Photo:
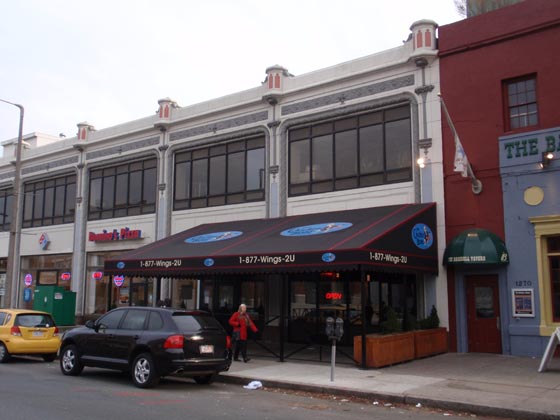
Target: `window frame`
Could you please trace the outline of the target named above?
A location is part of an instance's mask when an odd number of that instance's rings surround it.
[[[290,197],[368,187],[403,182],[409,182],[413,180],[413,149],[412,112],[410,103],[406,103],[388,108],[373,110],[357,114],[348,115],[338,118],[320,120],[310,124],[292,126],[288,131],[288,196]],[[388,153],[393,149],[387,148],[388,134],[388,128],[392,123],[407,122],[408,149],[404,157],[408,164],[394,169],[388,169]],[[369,128],[380,128],[369,132],[381,134],[382,157],[380,161],[382,168],[373,172],[364,171],[364,163],[361,149],[365,147],[363,137]],[[357,161],[353,163],[355,175],[337,175],[337,165],[338,159],[336,153],[341,135],[348,135],[356,149],[350,155]],[[332,167],[328,168],[326,172],[332,176],[314,180],[314,174],[318,168],[312,169],[316,163],[314,155],[314,143],[328,136],[331,138],[330,144],[332,159],[328,159]],[[304,150],[308,161],[306,166],[305,160],[295,159],[294,155],[296,146],[300,150]],[[295,182],[291,181],[296,174],[304,182]],[[296,164],[304,168],[303,172],[295,169]],[[379,139],[370,139],[377,143]]]
[[[23,213],[22,226],[24,228],[46,226],[62,224],[74,223],[75,217],[76,191],[76,185],[77,179],[76,175],[71,174],[57,177],[52,179],[43,179],[26,182],[23,187]],[[63,202],[62,211],[62,215],[57,215],[57,206],[61,201]],[[50,210],[45,210],[45,203],[50,203]],[[64,197],[56,196],[62,192]],[[50,195],[46,201],[45,197],[47,193]]]
[[[87,214],[88,221],[100,220],[155,213],[156,209],[158,174],[157,158],[151,156],[125,163],[98,168],[92,168],[89,172],[89,192]],[[150,185],[147,179],[149,172],[153,178],[153,185]],[[97,198],[100,206],[91,207]],[[105,196],[106,190],[110,190],[110,195]],[[136,197],[135,202],[131,201]],[[92,188],[95,183],[96,187]]]
[[[553,312],[552,291],[550,257],[552,255],[560,255],[560,251],[549,252],[547,243],[548,238],[560,236],[560,216],[556,215],[552,216],[537,216],[528,219],[534,225],[535,235],[536,257],[538,277],[538,281],[540,320],[539,331],[541,336],[550,336],[560,325],[560,320],[555,321]]]
[[[9,231],[11,227],[12,215],[12,200],[14,199],[13,190],[12,188],[4,188],[0,190],[0,199],[2,199],[0,207],[0,231]]]
[[[173,211],[237,204],[260,201],[265,201],[266,181],[264,175],[266,168],[266,139],[264,135],[255,136],[237,139],[224,143],[216,144],[201,148],[192,148],[178,151],[174,154],[173,175]],[[248,177],[250,176],[249,172],[254,166],[255,161],[249,158],[261,150],[262,162],[258,163],[259,168],[260,188],[249,189]],[[242,153],[243,174],[236,179],[235,185],[227,181],[231,177],[230,165],[236,162],[232,157],[240,154]],[[220,185],[222,192],[211,194],[211,188]],[[179,173],[185,175],[186,182],[179,183],[177,177]],[[181,188],[179,192],[182,198],[177,199],[179,186]],[[212,177],[219,176],[218,183]],[[202,172],[197,173],[198,166]],[[195,185],[198,180],[200,185]],[[243,184],[240,188],[241,180]]]
[[[536,73],[504,80],[502,83],[503,109],[504,128],[506,132],[515,131],[522,131],[532,129],[539,126],[538,88],[537,77]],[[509,91],[510,86],[528,81],[534,81],[534,101],[527,100],[521,103],[511,104],[511,97]],[[534,104],[535,108],[534,112],[536,120],[534,124],[527,122],[526,124],[515,126],[512,122],[512,118],[511,113],[512,109],[520,108],[524,106],[529,106]],[[528,121],[530,113],[528,112],[524,118]],[[517,112],[515,118],[523,118]],[[527,91],[524,92],[526,95]]]

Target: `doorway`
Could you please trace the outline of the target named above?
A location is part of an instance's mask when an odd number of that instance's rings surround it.
[[[497,275],[477,275],[475,276],[466,276],[467,321],[468,339],[468,352],[493,353],[502,354],[502,347],[500,317],[499,292],[499,284]]]

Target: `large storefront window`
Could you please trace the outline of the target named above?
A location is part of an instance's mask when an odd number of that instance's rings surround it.
[[[113,167],[91,170],[90,175],[90,187],[88,220],[106,219],[152,213],[156,212],[155,207],[157,184],[157,159],[147,159],[141,161],[125,163]]]
[[[0,231],[9,231],[11,223],[12,215],[12,211],[13,189],[6,189],[4,190],[0,190]]]
[[[122,282],[116,282],[109,276],[103,274],[104,260],[122,254],[123,250],[114,252],[100,253],[89,253],[87,257],[86,290],[86,302],[85,315],[102,314],[113,308],[125,306],[153,306],[154,302],[154,278],[134,277],[125,277]]]
[[[289,131],[289,196],[318,193],[407,181],[412,180],[412,155],[410,110],[409,105],[307,126],[294,128]]]
[[[42,181],[25,183],[24,189],[23,227],[44,226],[75,222],[74,218],[76,194],[76,177],[73,175]]]
[[[71,291],[71,281],[72,275],[71,271],[72,261],[72,254],[59,254],[61,255],[27,256],[21,258],[21,273],[22,281],[26,276],[32,282],[29,286],[22,284],[20,288],[22,292],[23,303],[21,307],[25,309],[31,309],[33,306],[34,290],[39,286],[58,286]]]
[[[264,199],[265,183],[264,175],[265,157],[264,137],[258,137],[195,150],[177,153],[175,157],[174,200],[174,210],[215,206],[248,202],[253,201],[260,201]]]

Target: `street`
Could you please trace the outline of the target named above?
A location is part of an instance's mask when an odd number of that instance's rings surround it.
[[[161,418],[166,420],[179,419],[214,419],[231,418],[285,420],[288,415],[291,420],[302,419],[319,419],[323,420],[344,418],[392,420],[397,419],[433,419],[439,417],[450,419],[467,418],[468,414],[453,415],[444,411],[423,408],[386,406],[383,402],[367,401],[352,401],[339,397],[287,392],[276,389],[247,390],[240,385],[217,383],[202,386],[189,379],[164,379],[156,389],[141,390],[133,386],[128,375],[122,373],[97,369],[86,368],[80,377],[67,377],[60,374],[58,360],[49,364],[34,358],[14,358],[8,363],[0,364],[0,419],[20,420],[69,420],[106,419],[132,420]]]

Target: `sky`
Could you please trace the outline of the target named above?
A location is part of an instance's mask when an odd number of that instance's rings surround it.
[[[25,108],[23,134],[38,132],[54,135],[76,136],[78,123],[86,121],[98,130],[149,116],[156,112],[159,99],[169,97],[183,107],[260,86],[264,80],[266,67],[280,64],[296,76],[399,46],[409,36],[411,23],[423,19],[431,19],[442,25],[462,20],[452,0],[284,0],[280,1],[260,0],[23,0],[3,2],[0,12],[0,99],[20,104]],[[0,142],[18,137],[19,111],[16,107],[0,102]]]

